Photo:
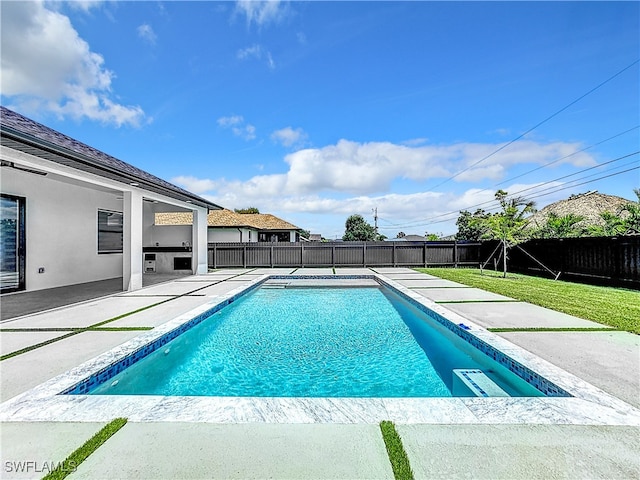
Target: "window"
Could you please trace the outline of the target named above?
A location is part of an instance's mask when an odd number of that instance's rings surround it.
[[[290,232],[259,232],[259,242],[290,242]]]
[[[25,239],[26,230],[25,215],[26,198],[2,194],[0,198],[0,293],[23,290],[25,289],[26,244]]]
[[[103,210],[98,210],[98,254],[123,253],[123,213]]]

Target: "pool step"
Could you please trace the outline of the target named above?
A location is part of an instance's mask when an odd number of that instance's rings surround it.
[[[508,397],[509,395],[487,376],[482,370],[476,369],[453,369],[453,396],[460,396],[495,397]]]
[[[261,287],[261,288],[266,289],[281,289],[285,288],[290,284],[288,283],[273,283],[265,282]]]

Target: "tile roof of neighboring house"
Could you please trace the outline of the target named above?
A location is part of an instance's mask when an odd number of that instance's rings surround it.
[[[239,214],[227,209],[212,212],[208,217],[208,225],[211,227],[254,227],[250,221],[250,214]]]
[[[298,230],[298,227],[275,216],[270,214],[241,214],[225,209],[212,211],[208,215],[208,226],[213,227],[244,227],[253,228],[259,230]],[[165,213],[155,213],[155,225],[191,225],[193,216],[190,212],[167,212]]]
[[[193,214],[190,212],[156,212],[155,215],[154,224],[157,226],[169,226],[188,225],[192,225],[193,221]]]
[[[0,105],[0,129],[2,145],[17,150],[60,164],[127,184],[138,183],[140,188],[183,201],[189,201],[197,205],[217,209],[221,207],[205,199],[85,144],[19,114]]]
[[[298,227],[275,216],[270,214],[240,214],[241,217],[245,216],[250,217],[248,220],[251,225],[261,230],[298,230]]]

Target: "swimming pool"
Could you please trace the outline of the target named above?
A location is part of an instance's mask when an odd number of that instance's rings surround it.
[[[248,423],[271,423],[376,424],[385,419],[401,424],[509,424],[640,425],[639,410],[491,332],[462,316],[432,301],[380,272],[353,268],[354,273],[333,274],[300,272],[272,273],[271,268],[245,276],[246,280],[227,283],[214,280],[217,285],[201,305],[187,309],[171,319],[32,388],[0,405],[0,422],[106,422],[118,417],[126,417],[132,422],[201,422],[227,424]],[[270,283],[289,284],[293,282],[309,285],[387,286],[400,293],[402,298],[450,331],[533,385],[547,395],[535,397],[395,397],[391,398],[291,397],[166,396],[162,395],[92,395],[86,393],[98,384],[112,378],[154,351],[165,348],[170,341],[260,286]]]
[[[279,397],[354,397],[377,398],[412,397],[569,396],[566,392],[522,367],[517,371],[504,355],[485,345],[472,345],[465,336],[469,327],[463,324],[455,325],[420,304],[416,304],[389,285],[374,283],[375,287],[345,288],[296,288],[295,280],[288,279],[287,288],[276,279],[235,298],[224,307],[198,319],[177,336],[174,332],[117,364],[68,390],[69,394],[122,395]]]

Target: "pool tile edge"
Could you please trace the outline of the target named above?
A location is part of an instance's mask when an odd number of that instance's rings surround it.
[[[375,278],[380,284],[387,284],[452,322],[465,323],[474,335],[532,369],[571,393],[575,397],[505,398],[393,398],[371,399],[326,398],[182,397],[58,395],[88,376],[110,365],[139,348],[226,302],[232,301],[269,279],[281,276],[265,274],[249,281],[201,306],[187,312],[12,399],[0,404],[0,421],[106,421],[117,416],[127,416],[129,420],[143,422],[174,421],[225,423],[377,423],[382,420],[391,420],[400,424],[424,423],[437,424],[482,424],[545,423],[599,425],[627,425],[640,426],[640,410],[633,407],[477,325],[464,317],[426,299],[381,274],[365,275],[348,275],[342,277]],[[342,276],[332,275],[334,279]]]

